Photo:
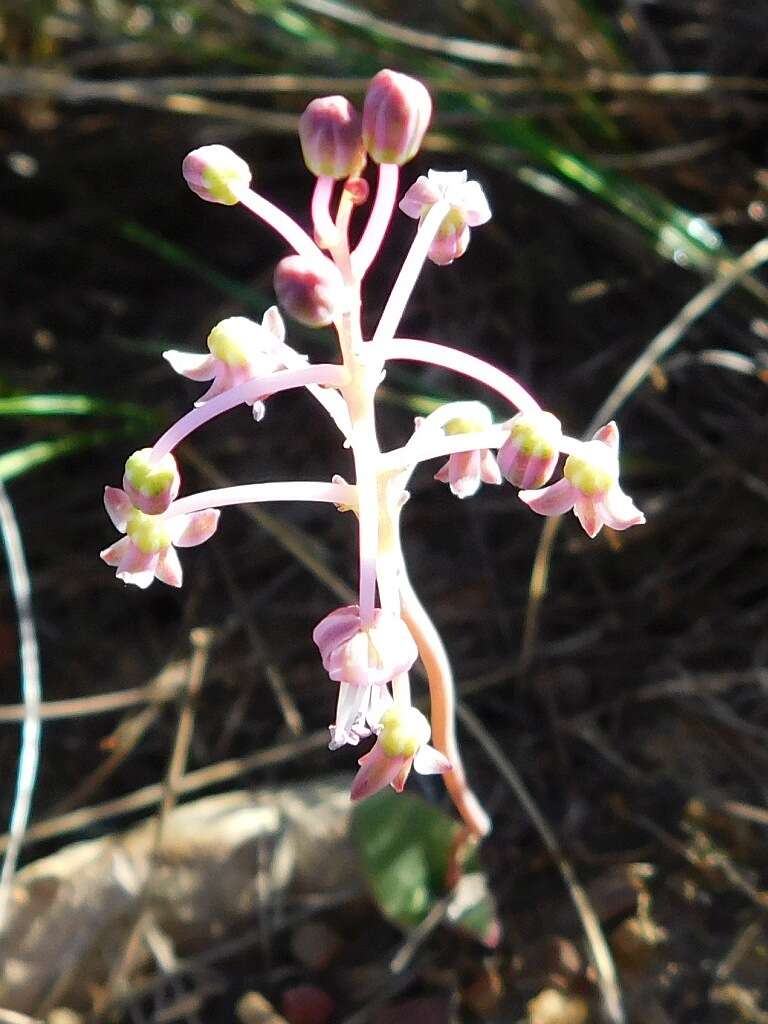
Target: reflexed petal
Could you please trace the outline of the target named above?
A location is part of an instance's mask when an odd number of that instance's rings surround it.
[[[134,507],[128,496],[123,489],[107,486],[104,492],[104,504],[107,512],[114,526],[121,532],[125,533],[128,518]]]
[[[547,516],[559,515],[572,508],[577,497],[578,493],[568,480],[562,479],[556,483],[542,489],[520,491],[519,496],[531,509],[539,514]]]
[[[208,390],[204,392],[202,396],[195,401],[195,407],[199,407],[214,398],[232,388],[233,382],[227,367],[220,361],[216,359],[217,367],[216,376]]]
[[[100,552],[100,558],[108,565],[114,567],[118,566],[127,553],[127,549],[131,542],[128,537],[122,537],[112,545]]]
[[[405,194],[399,204],[399,209],[408,216],[415,219],[419,219],[425,211],[441,198],[440,192],[426,176],[420,176],[410,187]]]
[[[163,353],[163,357],[175,372],[191,380],[202,381],[213,379],[216,374],[216,366],[217,360],[209,354],[188,353],[176,350],[168,350]]]
[[[370,796],[391,784],[401,775],[406,765],[410,767],[411,758],[401,756],[389,757],[382,751],[381,744],[378,740],[371,751],[358,760],[360,767],[353,782],[350,794],[351,800],[356,801]]]
[[[420,774],[426,775],[431,774],[442,774],[450,770],[452,766],[449,759],[429,744],[424,744],[416,753],[413,759],[413,767]]]
[[[460,206],[467,224],[471,227],[477,227],[489,221],[492,215],[488,202],[481,186],[477,181],[468,181],[461,189],[461,201]]]
[[[188,516],[186,524],[178,539],[174,540],[174,544],[180,547],[190,547],[200,545],[209,539],[216,531],[220,516],[220,509],[207,509],[192,513]]]
[[[128,584],[134,585],[145,590],[154,580],[156,567],[159,559],[158,553],[143,553],[130,541],[125,548],[125,552],[117,568],[117,578]]]
[[[574,512],[585,531],[590,538],[594,538],[601,530],[604,522],[600,512],[598,496],[584,496],[578,493],[574,505]]]
[[[128,585],[134,585],[141,589],[146,589],[151,585],[155,578],[154,570],[146,570],[132,573],[125,570],[118,570],[117,574],[117,578]]]
[[[599,505],[602,517],[606,525],[616,530],[624,530],[636,525],[645,523],[645,516],[634,504],[631,498],[617,485],[604,495]]]
[[[615,421],[611,421],[599,429],[593,436],[593,440],[600,441],[605,444],[615,452],[618,452],[619,444],[620,440],[618,427]]]
[[[324,668],[328,671],[331,656],[335,648],[353,637],[362,628],[358,605],[351,605],[336,609],[323,618],[313,631],[313,639],[320,652]]]
[[[156,578],[167,585],[178,588],[182,586],[183,578],[182,567],[175,549],[171,545],[160,554],[155,571]]]
[[[274,338],[278,342],[284,342],[286,332],[284,321],[277,306],[273,305],[266,310],[262,321],[262,325]]]

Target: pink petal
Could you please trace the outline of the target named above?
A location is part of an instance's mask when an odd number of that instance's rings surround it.
[[[461,499],[473,496],[478,490],[481,484],[480,454],[477,450],[452,454],[449,458],[448,467],[449,482],[452,493]]]
[[[611,421],[599,429],[593,436],[593,440],[598,440],[605,444],[614,451],[618,451],[620,439],[618,427],[615,421]]]
[[[276,341],[280,343],[284,342],[285,336],[285,324],[277,306],[273,306],[267,309],[262,320],[262,326],[273,336]]]
[[[415,219],[419,219],[425,211],[425,208],[429,208],[441,198],[439,190],[432,184],[426,176],[420,176],[407,191],[399,204],[400,210],[408,216]]]
[[[190,547],[200,545],[209,539],[216,531],[220,516],[220,509],[208,509],[192,513],[188,516],[186,525],[178,538],[173,543],[179,547]]]
[[[480,475],[483,482],[492,485],[500,485],[502,482],[502,475],[495,457],[490,450],[486,449],[480,452]]]
[[[453,768],[450,761],[441,753],[429,744],[424,744],[416,753],[413,759],[413,767],[418,773],[423,775],[434,774],[443,774]]]
[[[194,402],[196,408],[232,388],[233,384],[229,369],[220,360],[216,360],[217,367],[216,372],[216,376],[208,390],[204,392],[202,396]]]
[[[167,585],[178,588],[181,587],[183,579],[182,567],[177,554],[173,546],[168,546],[160,555],[155,571],[156,578]]]
[[[542,489],[520,491],[519,496],[531,509],[539,514],[547,516],[559,515],[572,508],[579,492],[571,485],[569,481],[564,478],[554,484]]]
[[[477,181],[468,181],[461,189],[461,209],[467,224],[471,227],[476,227],[485,223],[491,219],[492,213],[482,188]]]
[[[574,512],[586,533],[590,538],[594,538],[600,531],[604,523],[600,509],[600,503],[603,496],[586,496],[578,494],[574,503]]]
[[[411,758],[401,756],[389,757],[384,753],[380,741],[377,741],[371,751],[358,760],[360,767],[353,781],[350,796],[353,801],[359,800],[371,796],[396,780],[406,766],[410,767]]]
[[[163,353],[163,357],[175,372],[189,379],[200,382],[210,380],[215,376],[217,360],[210,354],[187,353],[176,350],[168,350]]]
[[[117,567],[127,552],[127,548],[131,543],[130,538],[126,537],[122,537],[112,545],[100,552],[100,557],[108,566]]]
[[[642,525],[646,521],[644,515],[634,504],[631,498],[617,485],[609,490],[603,497],[600,503],[600,511],[605,524],[616,530],[624,530],[636,525]]]
[[[125,583],[137,586],[141,589],[146,589],[153,581],[155,577],[155,571],[159,558],[158,553],[145,553],[141,551],[130,541],[125,550],[117,569],[116,577]]]
[[[121,532],[125,533],[128,518],[134,507],[127,494],[122,489],[108,486],[104,490],[104,504],[107,512],[114,526]]]
[[[335,648],[350,639],[361,629],[361,622],[358,605],[351,605],[336,609],[323,618],[314,629],[312,637],[320,652],[324,668],[328,670],[330,658]]]

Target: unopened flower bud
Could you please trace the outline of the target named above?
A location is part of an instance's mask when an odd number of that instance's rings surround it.
[[[362,140],[360,115],[348,100],[341,96],[331,96],[316,99],[309,103],[299,121],[299,135],[304,161],[311,172],[317,176],[327,176],[338,180],[359,172],[365,158],[365,154]]]
[[[534,413],[520,413],[509,422],[510,431],[509,436],[497,453],[497,461],[503,475],[514,486],[525,489],[542,487],[551,477],[557,463],[562,432],[559,420],[549,412]]]
[[[276,267],[273,282],[278,301],[285,311],[301,323],[311,327],[321,327],[332,323],[342,302],[344,285],[341,275],[330,263],[325,267],[310,262],[300,255],[292,255],[281,260]]]
[[[134,506],[143,513],[153,516],[162,514],[177,497],[180,485],[180,478],[175,459],[170,453],[155,462],[151,461],[151,448],[146,448],[133,453],[126,462],[123,480],[123,487]]]
[[[227,147],[216,144],[202,147],[192,151],[185,158],[182,165],[182,172],[186,182],[192,191],[206,201],[229,205],[235,205],[239,200],[236,190],[249,188],[251,180],[251,171],[246,162]]]
[[[403,165],[413,158],[419,150],[431,116],[432,106],[431,99],[424,85],[411,77],[386,69],[374,76],[366,93],[363,112],[363,138],[366,149],[373,161],[380,164],[392,164]]]

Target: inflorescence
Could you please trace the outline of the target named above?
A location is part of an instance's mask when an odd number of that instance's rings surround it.
[[[543,409],[518,382],[492,365],[451,347],[396,335],[404,310],[425,260],[444,266],[465,254],[472,230],[488,221],[492,214],[481,186],[464,172],[430,171],[416,180],[400,199],[399,209],[418,222],[416,233],[371,339],[363,339],[360,314],[361,284],[384,240],[399,195],[399,169],[418,153],[431,116],[431,98],[421,82],[385,69],[372,78],[361,116],[343,96],[312,100],[298,122],[304,161],[316,179],[311,205],[313,236],[252,188],[249,165],[223,145],[204,146],[185,157],[182,170],[188,186],[205,201],[245,207],[279,233],[293,252],[278,263],[273,283],[284,312],[307,326],[333,325],[338,333],[341,363],[311,363],[285,342],[285,325],[276,305],[266,310],[261,324],[236,315],[215,325],[207,338],[207,354],[166,351],[165,358],[175,372],[210,386],[189,411],[153,444],[128,458],[121,488],[106,487],[105,504],[114,526],[125,535],[100,555],[123,582],[146,588],[156,578],[175,588],[182,585],[182,568],[175,548],[202,544],[216,531],[221,507],[248,502],[295,500],[325,502],[355,513],[359,532],[359,603],[331,611],[313,631],[324,669],[338,686],[336,717],[330,728],[332,750],[375,737],[352,785],[351,799],[363,798],[389,785],[401,791],[410,772],[440,773],[471,834],[486,834],[490,821],[466,782],[455,737],[453,683],[448,659],[435,627],[410,586],[400,544],[399,518],[412,472],[422,460],[446,459],[435,476],[460,498],[472,496],[482,484],[511,483],[532,511],[551,517],[572,509],[590,538],[606,525],[618,531],[644,522],[644,516],[619,486],[618,427],[609,422],[586,443],[563,433],[559,419]],[[227,410],[246,404],[260,422],[267,402],[280,391],[305,387],[332,418],[353,457],[355,483],[341,479],[239,485],[178,497],[180,481],[173,449],[196,429]],[[431,364],[479,381],[517,411],[509,419],[495,424],[491,411],[479,402],[449,402],[416,423],[410,439],[400,448],[382,453],[376,436],[375,400],[387,363],[396,359]],[[379,166],[376,190],[359,243],[351,250],[348,229],[354,211],[369,201],[369,186],[362,174],[368,159]],[[420,657],[429,680],[432,723],[411,704],[409,672]],[[561,479],[549,485],[562,453],[565,457]]]

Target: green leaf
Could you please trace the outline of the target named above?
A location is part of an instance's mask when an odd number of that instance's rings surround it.
[[[446,882],[461,828],[458,823],[442,811],[418,797],[409,793],[397,794],[388,789],[358,804],[352,814],[352,836],[358,850],[366,879],[382,914],[399,927],[408,930],[422,922],[437,901],[448,894]],[[498,940],[499,931],[494,902],[488,892],[484,877],[477,869],[476,855],[473,851],[464,866],[465,871],[455,891],[446,916],[449,921],[479,940],[492,945]]]
[[[132,403],[107,400],[80,394],[57,394],[19,394],[0,398],[0,416],[63,416],[67,415],[115,417],[139,421],[148,424],[156,422],[155,415],[142,407]]]

